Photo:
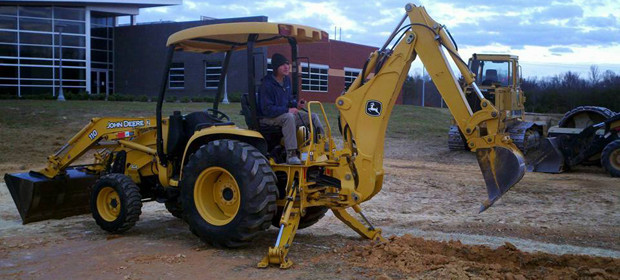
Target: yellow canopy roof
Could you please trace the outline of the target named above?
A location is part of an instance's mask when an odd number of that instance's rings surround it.
[[[258,47],[283,44],[288,44],[288,37],[295,38],[298,43],[322,42],[328,42],[329,40],[327,32],[314,28],[301,25],[264,22],[245,22],[241,23],[236,23],[216,24],[200,26],[183,30],[172,34],[168,39],[166,46],[175,45],[177,50],[193,52],[219,52],[231,50],[245,49],[250,34],[257,34],[258,37],[254,46]]]

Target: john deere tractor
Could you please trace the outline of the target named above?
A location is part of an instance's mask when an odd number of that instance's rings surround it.
[[[216,246],[237,247],[246,245],[272,224],[278,228],[277,240],[257,266],[264,267],[274,264],[287,269],[293,262],[287,257],[297,230],[315,224],[329,210],[346,225],[365,238],[383,240],[381,233],[364,214],[360,205],[374,196],[381,190],[385,173],[383,167],[383,151],[387,126],[391,113],[413,60],[420,56],[468,142],[468,147],[476,153],[489,196],[481,207],[481,212],[488,208],[521,179],[525,171],[523,156],[508,134],[498,128],[503,125],[503,117],[489,100],[485,98],[476,85],[474,77],[460,57],[446,28],[432,19],[423,7],[407,3],[403,17],[383,47],[371,53],[359,75],[344,94],[335,100],[343,143],[336,147],[322,103],[314,101],[307,102],[308,115],[314,112],[323,118],[325,133],[317,133],[311,118],[296,132],[302,165],[289,165],[281,161],[281,127],[262,126],[256,113],[257,107],[253,48],[287,43],[291,48],[293,96],[297,96],[300,89],[297,44],[328,42],[328,33],[308,26],[272,23],[235,23],[200,26],[177,32],[169,37],[166,64],[154,117],[94,118],[56,153],[48,157],[47,167],[35,172],[5,175],[5,179],[24,222],[63,217],[90,211],[101,228],[110,232],[122,232],[130,229],[139,218],[142,203],[148,199],[163,202],[174,215],[183,219],[193,233],[203,240]],[[212,108],[197,112],[175,112],[169,116],[163,116],[162,109],[169,69],[175,52],[226,53],[219,88]],[[238,128],[218,107],[230,59],[235,51],[247,51],[248,91],[242,103],[248,129]],[[442,49],[449,53],[465,80],[474,90],[480,110],[472,111]],[[94,163],[81,166],[70,166],[74,161],[85,154],[94,154]]]

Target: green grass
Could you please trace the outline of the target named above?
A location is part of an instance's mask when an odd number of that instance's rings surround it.
[[[40,100],[1,100],[0,108],[0,169],[15,166],[39,166],[44,164],[46,157],[60,147],[86,124],[92,117],[109,117],[114,116],[123,117],[154,116],[156,103],[152,102],[114,102],[92,101],[69,101],[63,102]],[[387,137],[413,139],[436,139],[447,135],[450,115],[447,109],[427,108],[405,105],[397,105],[394,109],[388,127]],[[184,114],[213,107],[211,103],[165,103],[163,109],[165,117],[177,110]],[[220,110],[229,115],[233,121],[240,127],[246,128],[244,119],[240,112],[240,103],[220,104]],[[334,135],[340,135],[337,131],[337,111],[334,104],[324,104]]]

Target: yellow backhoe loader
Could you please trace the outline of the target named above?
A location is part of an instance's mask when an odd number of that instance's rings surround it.
[[[289,43],[292,51],[292,76],[294,95],[299,91],[297,43],[327,42],[328,33],[306,26],[271,23],[237,23],[200,26],[177,32],[169,37],[167,63],[154,117],[94,119],[57,152],[49,157],[47,167],[37,172],[5,175],[5,179],[25,223],[48,218],[57,218],[88,209],[82,206],[90,198],[90,210],[96,222],[106,231],[122,232],[131,228],[139,218],[142,201],[148,199],[164,202],[172,213],[187,222],[191,231],[206,242],[220,246],[235,247],[249,244],[258,233],[275,224],[279,229],[275,243],[259,263],[259,267],[277,266],[288,269],[293,263],[287,256],[297,230],[314,224],[329,209],[344,223],[365,238],[383,240],[380,229],[374,227],[359,206],[381,191],[384,177],[383,163],[385,134],[390,115],[413,60],[419,56],[436,84],[470,147],[476,153],[489,196],[480,209],[488,208],[521,179],[525,171],[523,156],[504,129],[502,115],[476,86],[474,76],[459,56],[455,45],[446,28],[432,19],[423,7],[407,3],[404,16],[383,47],[371,54],[361,72],[345,94],[335,100],[344,142],[342,146],[335,145],[323,106],[317,101],[308,102],[308,111],[319,113],[324,121],[326,134],[317,134],[311,119],[297,133],[302,165],[288,165],[279,161],[279,141],[266,141],[277,138],[279,128],[258,125],[253,51],[255,47]],[[226,52],[219,92],[212,109],[183,115],[178,111],[166,118],[162,113],[168,71],[174,53],[180,51],[202,53]],[[233,52],[244,49],[248,52],[248,93],[242,104],[249,130],[235,126],[218,107],[228,63]],[[455,75],[448,64],[448,55],[455,62],[466,83],[472,86],[481,109],[473,112]],[[70,166],[73,162],[88,151],[94,151],[94,163],[86,166]],[[361,217],[355,217],[346,210],[351,209]]]

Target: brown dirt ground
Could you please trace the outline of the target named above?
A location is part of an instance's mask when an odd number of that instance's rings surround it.
[[[376,197],[362,205],[365,213],[375,225],[382,228],[385,236],[392,236],[387,243],[377,244],[361,239],[330,214],[311,228],[299,231],[289,255],[296,264],[288,270],[254,268],[274,241],[277,233],[274,227],[261,235],[251,247],[233,250],[220,249],[203,244],[191,234],[184,223],[168,214],[163,206],[154,202],[145,204],[141,218],[134,229],[122,235],[110,235],[99,229],[88,215],[23,225],[4,184],[0,184],[0,279],[143,279],[164,278],[237,279],[241,278],[264,279],[278,278],[285,279],[489,279],[620,279],[620,213],[619,209],[620,181],[609,176],[597,167],[583,167],[570,173],[548,174],[529,173],[494,206],[485,212],[477,214],[479,204],[485,197],[484,184],[474,156],[467,152],[452,153],[447,150],[444,137],[433,141],[413,141],[390,139],[386,148],[384,189]],[[5,173],[34,167],[0,166]],[[40,162],[45,156],[39,156],[32,162]]]

